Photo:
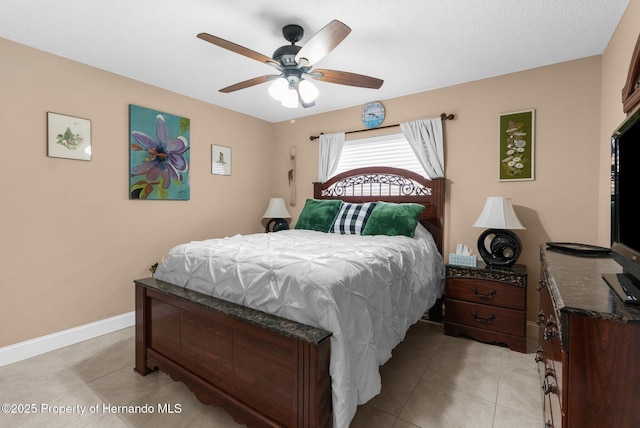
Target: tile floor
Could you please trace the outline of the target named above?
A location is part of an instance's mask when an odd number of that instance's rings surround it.
[[[410,329],[405,340],[394,351],[394,356],[381,369],[383,386],[381,394],[359,408],[351,426],[364,428],[387,427],[393,428],[514,427],[543,427],[541,391],[533,352],[536,344],[532,341],[529,354],[513,352],[506,348],[479,343],[468,339],[444,336],[441,325],[420,321]],[[29,408],[34,405],[35,413],[24,414],[0,413],[0,427],[136,427],[239,427],[223,410],[200,403],[183,384],[174,381],[159,371],[142,378],[133,371],[134,351],[134,328],[128,328],[0,368],[0,402]],[[141,410],[152,409],[153,413],[124,413],[118,406],[139,405]]]

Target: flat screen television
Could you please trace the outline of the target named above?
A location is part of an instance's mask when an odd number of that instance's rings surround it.
[[[635,303],[640,304],[640,109],[625,120],[614,132],[612,136],[612,157],[611,244],[611,253],[614,260],[622,267],[623,273],[609,273],[603,274],[604,279],[613,290],[627,303]]]

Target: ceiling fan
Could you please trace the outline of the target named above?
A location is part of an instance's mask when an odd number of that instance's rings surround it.
[[[313,65],[323,58],[345,39],[351,30],[348,26],[337,20],[333,20],[319,31],[303,47],[295,44],[303,38],[304,31],[301,26],[293,24],[284,26],[282,30],[283,37],[292,44],[279,47],[273,54],[272,58],[218,37],[205,33],[199,33],[197,37],[220,47],[269,65],[277,69],[280,73],[261,76],[237,83],[219,90],[224,93],[228,93],[254,86],[269,81],[273,82],[269,88],[270,95],[281,102],[285,107],[295,107],[299,104],[305,108],[314,106],[318,91],[316,87],[311,83],[308,77],[325,82],[357,87],[377,89],[382,86],[383,80],[359,74],[341,71],[324,69],[313,69]]]

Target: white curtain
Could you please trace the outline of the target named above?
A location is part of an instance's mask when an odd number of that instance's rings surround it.
[[[406,138],[426,172],[429,178],[444,177],[444,157],[443,142],[442,119],[438,117],[417,120],[400,124],[401,129]]]
[[[321,134],[319,138],[319,156],[318,181],[323,183],[333,175],[337,167],[344,144],[345,140],[345,132],[340,133],[326,134]]]

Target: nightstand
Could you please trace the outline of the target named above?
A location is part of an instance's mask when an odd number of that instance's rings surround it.
[[[483,342],[505,344],[514,351],[526,352],[526,306],[527,266],[515,264],[510,268],[491,268],[480,262],[478,267],[467,267],[450,265],[446,265],[445,312],[444,333],[453,336],[465,335]]]

